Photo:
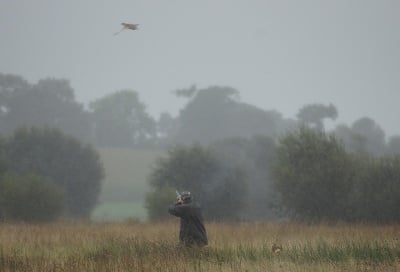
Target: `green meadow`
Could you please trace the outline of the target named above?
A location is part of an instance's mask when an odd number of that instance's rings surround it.
[[[105,177],[103,181],[102,191],[99,198],[99,204],[93,212],[91,217],[95,221],[122,221],[132,219],[144,221],[146,218],[146,211],[144,207],[145,196],[149,189],[147,182],[147,177],[156,160],[164,154],[163,151],[157,150],[125,149],[113,148],[102,148],[98,150],[105,169]]]

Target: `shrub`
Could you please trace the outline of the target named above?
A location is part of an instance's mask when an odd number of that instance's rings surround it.
[[[0,179],[0,216],[2,220],[37,222],[52,221],[62,214],[64,207],[64,192],[60,187],[42,177],[32,175],[22,176],[9,174],[5,174]]]
[[[146,208],[148,212],[148,216],[150,220],[155,220],[167,218],[169,215],[167,211],[169,205],[173,205],[174,196],[176,196],[174,188],[169,187],[163,187],[151,192],[146,195]]]
[[[163,215],[167,208],[174,200],[174,194],[172,193],[176,189],[180,191],[186,190],[191,191],[195,202],[200,202],[206,218],[212,220],[234,220],[238,218],[246,193],[245,180],[246,176],[240,168],[228,166],[219,161],[215,155],[211,150],[197,145],[186,147],[181,145],[170,150],[167,157],[159,160],[149,178],[150,185],[154,188],[154,192],[147,196],[146,204],[150,217]]]
[[[378,157],[346,153],[343,146],[331,135],[303,128],[296,132],[291,133],[282,139],[278,148],[274,169],[275,186],[282,197],[282,204],[295,218],[310,221],[335,221],[339,220],[350,221],[380,223],[389,223],[400,222],[400,214],[398,210],[400,203],[400,156],[392,156]]]
[[[302,128],[295,132],[290,133],[280,140],[280,144],[277,149],[276,159],[273,171],[276,189],[282,196],[282,203],[291,213],[294,217],[305,220],[329,220],[346,219],[348,215],[348,201],[349,193],[352,188],[352,179],[354,175],[354,165],[351,157],[346,153],[344,148],[333,135],[326,135],[325,133],[306,128]]]
[[[100,192],[101,183],[104,173],[103,167],[98,154],[90,145],[83,145],[76,139],[63,134],[58,129],[44,128],[34,128],[23,128],[16,131],[13,135],[6,139],[4,146],[4,155],[6,167],[8,172],[24,175],[32,174],[44,177],[61,187],[65,192],[65,211],[67,216],[74,217],[89,217],[90,213],[97,203],[97,199]]]
[[[400,206],[400,156],[386,156],[384,157],[360,157],[358,161],[358,173],[354,181],[353,200],[354,211],[353,219],[359,221],[378,223],[389,223],[400,222],[400,213],[397,211]]]

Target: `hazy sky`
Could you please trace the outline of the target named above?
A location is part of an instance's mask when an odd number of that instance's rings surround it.
[[[233,86],[240,92],[242,101],[267,110],[275,109],[288,118],[294,118],[297,112],[306,103],[332,103],[338,108],[339,118],[334,124],[343,123],[350,124],[360,117],[367,116],[375,120],[385,131],[388,136],[400,133],[400,0],[376,0],[285,0],[268,1],[244,0],[144,0],[140,1],[60,0],[0,0],[0,72],[20,75],[32,83],[45,77],[64,78],[69,79],[78,100],[85,103],[121,89],[135,89],[154,117],[164,110],[176,115],[184,101],[172,95],[171,91],[195,84],[201,88],[213,85]],[[141,29],[137,31],[124,31],[116,36],[112,35],[121,29],[121,22],[139,23]]]

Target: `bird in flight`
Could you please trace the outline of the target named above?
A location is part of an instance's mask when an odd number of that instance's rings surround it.
[[[121,25],[123,25],[122,29],[119,31],[113,34],[116,35],[123,31],[124,30],[129,29],[133,30],[137,30],[139,25],[140,24],[135,24],[121,23]]]

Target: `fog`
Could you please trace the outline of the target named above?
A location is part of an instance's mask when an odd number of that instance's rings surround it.
[[[284,117],[293,118],[303,105],[311,103],[332,103],[337,107],[339,115],[334,124],[345,123],[349,124],[363,116],[371,117],[383,128],[387,136],[400,133],[398,124],[400,93],[400,15],[400,2],[395,0],[367,1],[363,0],[311,1],[288,0],[284,1],[181,0],[157,1],[107,1],[1,0],[0,5],[0,72],[20,75],[32,82],[48,77],[65,78],[69,80],[78,100],[85,103],[121,89],[135,89],[154,117],[166,110],[175,116],[186,102],[173,95],[170,91],[196,84],[200,89],[212,85],[231,86],[240,92],[242,101],[267,110],[274,109],[282,113]],[[112,35],[121,29],[121,22],[140,24],[138,31],[125,30],[116,36]]]

